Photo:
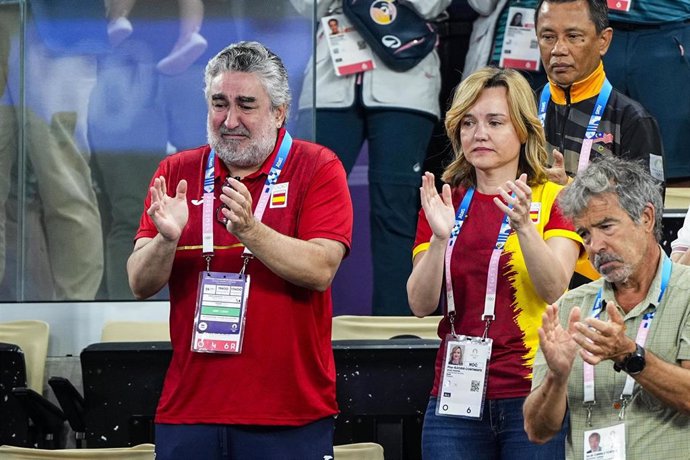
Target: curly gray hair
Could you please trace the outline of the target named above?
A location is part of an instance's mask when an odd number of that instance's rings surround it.
[[[645,208],[649,203],[655,208],[655,221],[654,232],[657,242],[662,239],[662,224],[663,206],[661,185],[642,165],[612,156],[606,156],[598,159],[577,175],[574,181],[560,192],[558,201],[564,215],[570,219],[580,216],[586,209],[589,202],[593,197],[609,193],[616,194],[621,207],[635,223],[640,223]]]

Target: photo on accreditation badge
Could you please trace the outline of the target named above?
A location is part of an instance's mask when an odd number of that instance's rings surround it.
[[[449,348],[447,359],[447,363],[451,365],[455,365],[459,366],[463,365],[464,345],[455,345]]]
[[[337,18],[333,17],[329,18],[327,22],[330,32],[331,35],[337,35],[341,33],[341,30],[339,22]]]
[[[601,429],[585,430],[584,435],[584,456],[585,460],[625,460],[625,439],[624,424],[619,425],[608,427]]]
[[[519,12],[516,12],[513,16],[510,22],[510,26],[519,27],[523,27],[523,14]]]

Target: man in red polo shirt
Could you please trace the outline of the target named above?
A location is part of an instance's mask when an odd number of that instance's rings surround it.
[[[170,323],[173,354],[156,415],[156,459],[325,458],[332,454],[333,416],[338,412],[335,397],[335,370],[330,338],[332,310],[330,284],[351,243],[352,207],[343,167],[334,153],[319,145],[292,139],[284,128],[290,102],[287,73],[280,58],[257,42],[241,42],[228,47],[209,61],[205,74],[209,145],[177,153],[162,161],[152,181],[128,266],[129,283],[137,298],[147,298],[168,284],[170,291]]]

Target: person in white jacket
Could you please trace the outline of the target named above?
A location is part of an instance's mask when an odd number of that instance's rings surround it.
[[[465,65],[463,71],[463,76],[467,76],[488,64],[493,51],[495,30],[499,16],[509,0],[468,0],[469,6],[477,12],[480,16],[474,21],[471,35],[469,48],[465,60]]]
[[[314,68],[311,60],[306,70],[304,84],[299,101],[300,126],[311,126],[311,109],[315,108],[315,141],[331,149],[338,154],[348,174],[352,170],[364,142],[368,142],[369,166],[368,176],[369,184],[371,244],[373,263],[373,315],[409,315],[405,285],[412,268],[411,252],[415,236],[422,168],[428,142],[440,113],[438,100],[441,82],[439,57],[435,49],[411,70],[403,72],[392,71],[374,54],[375,69],[345,76],[337,76],[329,53],[326,35],[320,23],[316,33],[315,101],[313,97]],[[426,20],[434,20],[450,5],[451,0],[409,0],[404,3],[410,6]],[[338,0],[316,0],[317,19],[330,15],[342,13],[342,2]],[[313,13],[314,0],[290,0],[301,14],[310,17]]]

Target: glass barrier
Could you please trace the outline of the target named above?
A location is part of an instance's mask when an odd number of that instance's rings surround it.
[[[139,222],[149,182],[158,162],[171,152],[206,144],[206,105],[203,93],[203,73],[206,62],[226,45],[241,40],[259,40],[282,58],[289,72],[293,101],[288,130],[297,125],[297,104],[307,64],[312,55],[314,14],[300,15],[291,2],[267,0],[33,0],[0,2],[0,302],[133,299],[128,286],[125,266]],[[313,138],[313,133],[300,129],[300,137]],[[156,298],[165,299],[168,293],[162,292]]]

